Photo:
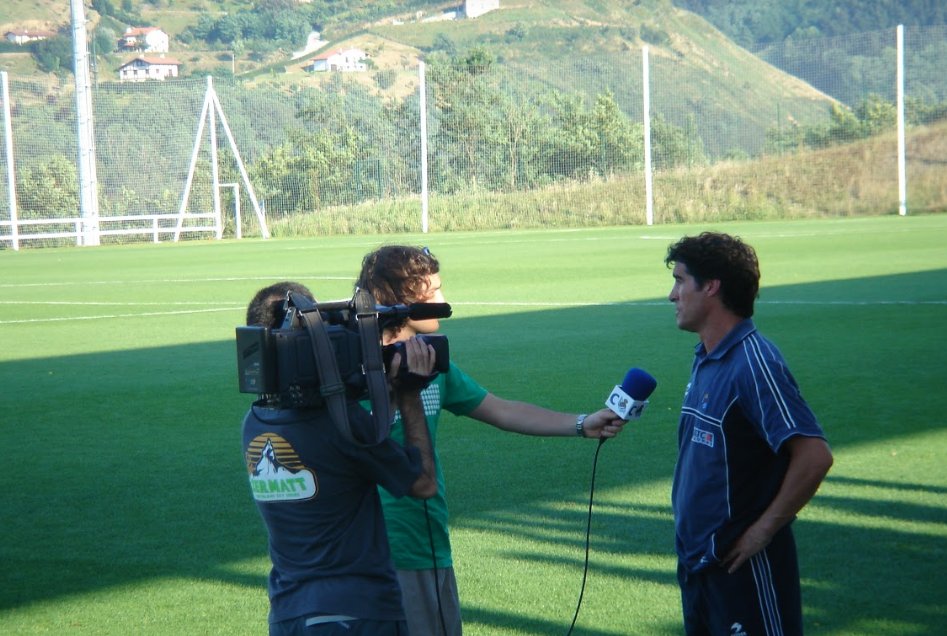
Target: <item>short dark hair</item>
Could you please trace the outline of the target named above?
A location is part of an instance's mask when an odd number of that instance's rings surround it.
[[[299,283],[291,281],[282,281],[260,289],[255,295],[248,306],[246,316],[246,325],[251,326],[258,326],[274,328],[279,328],[282,324],[285,312],[283,307],[290,292],[302,295],[313,301],[314,297],[308,288]]]
[[[721,284],[721,294],[723,305],[740,317],[751,318],[754,312],[754,301],[758,297],[760,276],[758,260],[754,249],[739,238],[724,233],[704,232],[697,236],[683,237],[677,242],[669,246],[665,262],[670,267],[672,262],[683,264],[689,273],[702,288],[707,280],[719,280]]]

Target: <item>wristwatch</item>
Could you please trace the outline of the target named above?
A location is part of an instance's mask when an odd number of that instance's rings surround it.
[[[578,415],[576,419],[576,424],[575,424],[577,436],[581,437],[585,437],[584,432],[584,422],[588,415],[583,413]]]

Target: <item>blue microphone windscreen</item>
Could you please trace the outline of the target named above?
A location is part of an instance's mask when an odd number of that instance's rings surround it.
[[[638,368],[632,368],[627,373],[621,386],[623,391],[635,400],[643,401],[647,399],[655,389],[657,383],[656,379],[647,372]]]

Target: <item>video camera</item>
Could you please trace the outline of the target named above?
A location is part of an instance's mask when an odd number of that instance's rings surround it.
[[[284,318],[281,327],[240,326],[236,328],[239,392],[257,394],[269,403],[284,408],[315,408],[325,405],[329,396],[341,392],[350,400],[372,399],[373,411],[380,396],[372,395],[370,373],[378,370],[383,375],[395,352],[401,351],[401,371],[407,368],[403,342],[381,347],[381,331],[409,319],[447,318],[453,313],[448,303],[423,303],[390,306],[376,305],[371,293],[358,289],[352,299],[319,303],[294,292],[288,293],[284,305]],[[449,371],[449,349],[445,336],[426,335],[422,338],[434,347],[437,372]],[[387,388],[384,397],[387,402]]]

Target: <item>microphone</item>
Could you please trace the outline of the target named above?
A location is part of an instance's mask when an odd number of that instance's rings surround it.
[[[449,303],[412,303],[407,306],[407,317],[413,320],[425,320],[435,318],[449,318],[452,314],[452,309]]]
[[[391,306],[377,305],[376,310],[379,317],[379,326],[383,329],[399,323],[405,319],[420,320],[447,318],[452,315],[452,307],[447,303],[413,303],[411,304],[400,304]]]
[[[624,420],[638,419],[648,403],[648,398],[656,388],[657,380],[647,372],[638,368],[632,368],[627,373],[621,385],[616,386],[606,400],[605,405],[617,415]]]

